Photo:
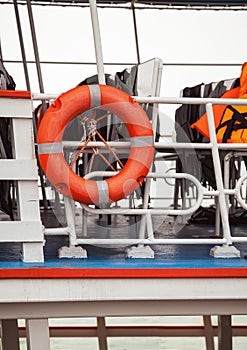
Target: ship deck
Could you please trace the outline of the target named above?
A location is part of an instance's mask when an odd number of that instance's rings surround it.
[[[127,246],[108,246],[85,244],[88,255],[86,259],[74,259],[58,258],[58,249],[62,246],[68,246],[68,235],[47,236],[44,248],[45,261],[41,263],[26,263],[21,260],[21,243],[2,243],[0,255],[0,310],[3,326],[8,321],[12,333],[15,323],[10,323],[17,319],[26,319],[27,329],[35,338],[35,345],[39,341],[43,349],[48,349],[48,319],[55,318],[97,317],[95,318],[122,316],[176,316],[201,315],[208,317],[215,314],[223,321],[219,323],[222,334],[231,332],[231,323],[223,323],[233,315],[247,315],[247,243],[234,244],[241,252],[240,258],[215,258],[209,255],[213,245],[203,243],[203,239],[214,236],[214,226],[210,225],[190,223],[176,228],[175,238],[201,237],[203,244],[168,244],[151,246],[155,253],[155,259],[126,258],[125,253]],[[107,234],[110,237],[120,236],[128,231],[128,237],[135,235],[135,226],[130,224],[131,217],[118,215],[109,225],[105,216],[88,220],[88,234],[98,238]],[[159,224],[155,234],[158,237],[174,238],[174,228],[175,218],[166,215],[163,222],[159,216]],[[233,338],[223,338],[219,335],[219,350],[231,349]],[[245,235],[247,224],[232,225],[232,235]],[[41,218],[50,226],[57,225],[51,212],[44,211]],[[210,330],[205,330],[205,336],[208,338]]]
[[[90,244],[90,238],[102,238],[115,239],[122,238],[135,239],[138,234],[139,218],[127,215],[113,215],[109,224],[107,216],[90,215],[87,219],[87,236],[83,247],[87,252],[87,258],[58,258],[58,250],[63,246],[69,246],[69,237],[65,234],[54,234],[45,236],[44,253],[44,262],[23,262],[21,254],[23,244],[16,242],[1,243],[0,260],[0,278],[8,277],[8,271],[14,279],[16,270],[16,278],[20,277],[27,278],[35,277],[54,278],[69,277],[73,278],[88,277],[177,277],[213,277],[234,276],[246,276],[245,269],[247,265],[247,242],[233,244],[240,252],[240,258],[216,258],[210,255],[210,249],[217,244],[205,244],[204,239],[217,239],[222,236],[215,236],[215,226],[210,224],[200,224],[189,221],[185,223],[176,222],[178,218],[167,215],[153,218],[154,238],[164,238],[173,240],[171,244],[153,244],[154,258],[126,258],[126,251],[132,245],[117,244]],[[48,210],[41,210],[41,219],[46,228],[60,227],[64,225],[64,214],[61,210],[59,216],[52,208]],[[245,237],[247,228],[247,222],[231,224],[231,236]],[[174,243],[174,239],[189,239],[201,239],[201,244]],[[79,237],[82,229],[80,209],[77,209],[76,218],[76,230]],[[47,271],[52,274],[48,275]]]
[[[69,246],[69,237],[65,234],[45,236],[44,255],[44,262],[23,262],[21,254],[22,244],[17,242],[7,243],[1,243],[0,262],[0,279],[54,279],[93,279],[126,279],[159,278],[163,279],[176,278],[180,279],[189,278],[195,279],[200,278],[212,278],[216,279],[227,278],[247,278],[247,242],[233,244],[240,252],[240,258],[216,258],[210,255],[210,251],[216,244],[205,244],[204,239],[219,237],[214,234],[215,226],[208,224],[189,223],[185,224],[176,224],[176,218],[169,216],[157,219],[156,231],[154,233],[155,238],[178,239],[197,238],[201,239],[202,243],[192,244],[153,244],[154,258],[126,258],[126,252],[132,245],[90,244],[90,238],[101,238],[107,236],[108,239],[122,237],[134,238],[137,233],[138,222],[132,225],[133,217],[126,215],[118,215],[111,223],[107,223],[107,214],[101,218],[91,215],[88,221],[88,239],[83,247],[87,252],[87,258],[58,258],[58,251],[63,246]],[[41,214],[43,222],[51,227],[61,225],[63,214],[58,219],[51,210],[44,210]],[[231,225],[232,236],[244,237],[247,227],[247,223]],[[81,229],[81,223],[77,228]]]

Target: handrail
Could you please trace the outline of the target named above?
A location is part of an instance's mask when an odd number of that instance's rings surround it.
[[[83,208],[89,213],[106,214],[120,214],[137,215],[141,215],[149,213],[156,215],[166,214],[167,215],[187,215],[191,214],[196,211],[199,207],[203,199],[204,189],[198,180],[193,176],[189,174],[181,173],[168,174],[149,172],[146,178],[170,178],[185,179],[189,180],[194,183],[197,189],[198,193],[197,201],[191,208],[185,209],[154,209],[156,208],[148,209],[142,208],[138,209],[118,208],[102,208],[96,209],[82,203]],[[88,174],[83,178],[90,179],[94,177],[106,177],[113,176],[117,174],[117,172],[105,171],[96,171]]]
[[[153,96],[148,97],[140,96],[131,96],[139,103],[146,103],[169,104],[205,104],[203,105],[210,103],[212,104],[225,105],[231,104],[236,105],[247,105],[247,99],[235,98],[210,98],[178,97],[157,97]],[[32,93],[32,99],[35,100],[49,100],[57,98],[60,94],[48,93]]]
[[[162,155],[162,151],[176,151],[189,149],[194,150],[198,149],[211,151],[212,155],[217,186],[217,191],[207,191],[193,175],[180,173],[170,174],[149,173],[147,178],[168,178],[187,179],[191,181],[195,184],[197,191],[197,199],[195,204],[189,208],[178,209],[152,208],[135,209],[123,208],[98,208],[96,209],[86,205],[82,205],[84,210],[89,213],[98,214],[117,214],[140,215],[150,221],[150,215],[191,215],[194,211],[198,209],[204,197],[209,196],[217,196],[219,199],[221,218],[223,229],[223,238],[214,239],[214,243],[217,243],[230,246],[234,242],[247,242],[247,237],[232,237],[230,227],[228,216],[228,206],[226,196],[230,195],[234,195],[239,203],[243,208],[247,209],[247,207],[240,195],[240,188],[247,176],[243,177],[238,181],[235,189],[228,189],[224,187],[221,165],[219,155],[219,150],[234,150],[246,152],[247,144],[241,143],[234,144],[218,143],[216,138],[214,118],[212,105],[247,105],[247,99],[204,98],[164,97],[148,97],[134,96],[137,102],[142,103],[173,104],[205,104],[210,134],[210,141],[207,143],[187,143],[171,142],[165,141],[159,142],[155,142],[155,147]],[[163,244],[175,242],[183,244],[187,240],[171,239],[160,239],[156,240],[153,236],[150,227],[150,223],[147,223],[148,235],[148,239],[139,239],[139,244]],[[110,147],[118,149],[118,151],[125,150],[130,147],[130,141],[123,142],[109,141]],[[32,94],[33,100],[56,98],[54,94]],[[89,142],[86,148],[98,147],[103,149],[106,146],[101,142]],[[66,148],[71,148],[78,147],[78,143],[69,141],[64,141],[62,145]],[[197,240],[189,239],[188,243],[213,243],[210,239]],[[96,241],[100,244],[104,242],[108,245],[112,240],[90,240],[93,245]],[[114,176],[109,172],[97,172],[97,176]],[[135,244],[133,240],[128,240],[122,239],[115,244],[120,244],[120,241],[124,244],[129,244],[129,241]],[[89,178],[96,175],[96,171],[85,176]],[[78,240],[79,244],[86,241],[83,239]],[[88,243],[89,238],[85,238]]]

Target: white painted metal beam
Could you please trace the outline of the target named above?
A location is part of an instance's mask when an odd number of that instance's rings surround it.
[[[50,350],[50,346],[49,329],[48,320],[46,319],[27,319],[26,321],[27,333],[27,350]]]

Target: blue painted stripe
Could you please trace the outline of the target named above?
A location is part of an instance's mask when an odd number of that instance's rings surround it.
[[[43,263],[25,263],[20,261],[0,262],[0,269],[19,268],[21,269],[38,267],[59,269],[68,268],[76,268],[80,269],[85,268],[91,268],[95,269],[106,268],[112,269],[113,268],[124,268],[128,269],[132,268],[139,269],[154,269],[159,268],[171,269],[188,268],[190,269],[201,268],[205,269],[222,268],[232,269],[237,268],[247,268],[247,259],[216,259],[212,258],[206,259],[182,259],[178,260],[166,259],[108,259],[103,259],[59,259],[47,260]]]

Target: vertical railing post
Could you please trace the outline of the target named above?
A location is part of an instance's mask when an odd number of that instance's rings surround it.
[[[218,198],[219,202],[222,226],[223,230],[223,235],[227,243],[221,247],[222,246],[216,246],[212,248],[210,254],[216,257],[222,258],[223,257],[240,257],[240,251],[233,246],[232,245],[232,240],[229,221],[228,208],[224,187],[223,178],[220,159],[219,150],[215,129],[214,115],[213,112],[212,103],[206,103],[206,109],[210,139],[212,146],[212,154],[216,184],[219,194]]]
[[[104,66],[103,61],[103,56],[101,40],[99,23],[98,16],[96,1],[97,0],[89,0],[90,6],[91,18],[93,31],[96,60],[98,76],[98,80],[99,84],[105,84]]]

